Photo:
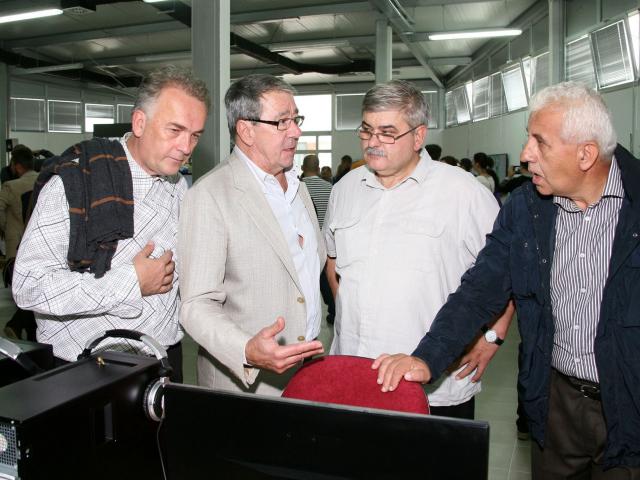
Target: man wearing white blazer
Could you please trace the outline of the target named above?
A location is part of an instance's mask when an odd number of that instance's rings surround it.
[[[198,384],[211,388],[271,395],[279,395],[293,372],[304,359],[323,352],[322,344],[316,338],[320,330],[321,314],[319,278],[326,256],[313,204],[304,183],[299,181],[293,167],[293,160],[304,117],[300,116],[294,100],[294,89],[284,81],[268,75],[249,75],[231,85],[225,97],[228,124],[235,146],[230,156],[216,168],[200,179],[186,194],[181,211],[178,247],[181,262],[179,267],[182,304],[180,319],[185,329],[200,346],[197,363]]]

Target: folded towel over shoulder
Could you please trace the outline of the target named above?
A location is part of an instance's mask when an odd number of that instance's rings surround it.
[[[48,180],[54,175],[59,175],[63,182],[66,196],[69,205],[70,225],[70,238],[67,259],[69,267],[72,271],[93,273],[97,279],[101,277],[111,268],[111,261],[117,247],[118,240],[132,238],[134,234],[134,207],[132,177],[125,151],[120,142],[101,138],[94,138],[72,146],[59,156],[48,159],[44,164],[34,187],[33,198],[33,206],[37,201],[37,197]]]

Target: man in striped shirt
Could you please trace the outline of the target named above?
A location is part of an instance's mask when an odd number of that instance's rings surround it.
[[[425,335],[412,355],[382,355],[375,361],[383,391],[393,390],[400,379],[425,382],[438,377],[450,359],[460,351],[477,330],[513,296],[516,304],[521,338],[520,394],[530,423],[531,434],[538,444],[532,448],[533,479],[640,479],[640,271],[640,162],[616,142],[611,116],[599,94],[584,85],[568,82],[547,87],[531,99],[528,138],[521,157],[533,175],[532,181],[515,190],[505,204],[474,267],[465,274],[460,288],[441,309],[430,332]]]
[[[319,158],[315,155],[311,154],[304,157],[302,167],[302,180],[305,184],[313,201],[316,211],[320,228],[322,228],[327,207],[332,187],[331,183],[328,182],[319,176],[320,171],[319,166]]]
[[[319,158],[315,155],[311,154],[304,157],[302,167],[302,180],[305,184],[308,190],[315,208],[320,228],[322,229],[332,186],[331,184],[319,176]],[[320,274],[320,289],[323,301],[327,307],[327,322],[333,325],[335,317],[335,301],[324,270]]]

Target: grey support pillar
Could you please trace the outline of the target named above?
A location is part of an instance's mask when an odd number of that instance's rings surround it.
[[[387,18],[377,20],[376,25],[376,48],[375,71],[375,78],[376,84],[383,83],[391,80],[392,74],[392,28],[389,26]]]
[[[7,163],[6,142],[9,135],[9,80],[8,65],[4,63],[0,62],[0,168],[4,167]]]
[[[564,55],[565,51],[564,47],[565,39],[565,0],[549,0],[549,50],[550,54],[549,63],[549,79],[551,84],[555,84],[564,81],[565,77],[565,60]]]
[[[191,4],[192,10],[191,43],[193,68],[196,75],[207,83],[210,93],[212,102],[204,133],[194,154],[193,163],[193,179],[195,180],[210,170],[228,156],[230,149],[230,141],[224,105],[224,96],[230,84],[230,0],[220,0],[213,2],[206,0],[192,0]]]

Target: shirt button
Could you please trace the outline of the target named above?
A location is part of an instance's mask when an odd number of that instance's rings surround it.
[[[304,304],[305,300],[303,297],[298,297],[297,300],[297,302],[302,304],[303,302]]]
[[[297,338],[299,342],[300,340],[300,342],[305,341],[305,337],[303,336],[297,336],[299,337]]]
[[[581,361],[581,359],[580,358],[576,358],[574,359],[575,363],[580,363]]]
[[[589,216],[585,216],[584,219],[585,221],[589,222],[591,219],[591,217]]]
[[[585,258],[586,254],[585,256],[585,253],[581,253],[583,252],[579,253],[579,257],[581,258]]]
[[[574,330],[578,330],[580,329],[580,325],[575,325],[573,326]]]
[[[581,288],[580,289],[580,293],[586,293],[587,291],[587,289],[583,287]]]

